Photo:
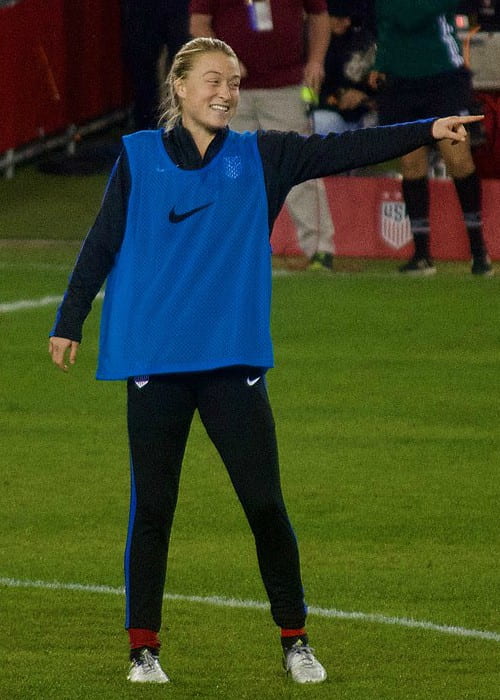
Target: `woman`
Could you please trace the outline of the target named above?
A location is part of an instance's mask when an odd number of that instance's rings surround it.
[[[162,600],[170,532],[176,503],[182,459],[192,417],[196,409],[225,464],[255,537],[259,565],[275,623],[280,627],[284,666],[296,683],[322,682],[327,672],[311,652],[305,627],[306,616],[297,544],[282,498],[274,424],[265,384],[265,373],[274,363],[269,328],[271,277],[269,233],[290,188],[300,181],[391,158],[439,138],[465,139],[463,123],[474,119],[455,117],[325,138],[278,132],[234,133],[227,127],[238,105],[239,70],[237,57],[229,46],[217,39],[199,38],[187,43],[176,56],[167,80],[168,94],[160,130],[135,133],[124,138],[124,147],[111,176],[99,214],[84,243],[51,333],[49,349],[54,363],[65,371],[76,359],[83,323],[104,280],[108,277],[101,326],[98,379],[127,379],[128,397],[128,426],[131,456],[131,510],[125,558],[126,619],[131,651],[131,682],[168,682],[158,660]]]

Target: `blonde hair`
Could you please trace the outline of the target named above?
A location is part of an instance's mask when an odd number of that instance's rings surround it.
[[[236,55],[232,48],[220,39],[209,37],[198,37],[186,43],[176,54],[164,84],[164,96],[160,104],[159,111],[160,115],[158,124],[166,130],[172,129],[181,118],[181,105],[175,89],[175,81],[185,78],[192,69],[196,59],[200,56],[210,52],[221,52],[230,57],[238,60]]]

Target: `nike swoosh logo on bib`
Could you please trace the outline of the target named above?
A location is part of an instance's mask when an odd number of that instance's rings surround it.
[[[198,212],[212,205],[215,202],[210,202],[193,209],[179,214],[175,212],[175,207],[172,207],[169,213],[169,221],[172,223],[179,223],[183,221]]]

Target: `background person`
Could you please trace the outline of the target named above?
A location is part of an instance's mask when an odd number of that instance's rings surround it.
[[[475,118],[460,117],[322,136],[272,131],[240,134],[227,128],[238,106],[240,73],[238,61],[232,49],[218,39],[204,38],[188,42],[176,55],[168,79],[168,95],[161,129],[140,131],[123,138],[124,147],[109,180],[98,216],[83,244],[50,335],[49,351],[53,361],[63,371],[76,361],[84,323],[94,299],[106,278],[97,379],[126,381],[131,475],[131,508],[125,556],[126,619],[131,655],[130,682],[169,682],[159,660],[161,618],[171,527],[176,506],[183,455],[195,409],[220,454],[254,535],[258,561],[273,619],[280,631],[284,667],[298,684],[324,682],[327,673],[310,648],[306,628],[306,612],[298,548],[282,495],[274,422],[264,376],[274,362],[270,330],[271,267],[269,240],[273,223],[290,189],[305,180],[392,158],[438,138],[465,139],[464,123]]]
[[[465,68],[455,25],[455,13],[459,4],[458,0],[422,0],[416,4],[413,0],[376,0],[377,52],[374,70],[370,77],[370,85],[381,90],[377,101],[380,124],[387,124],[449,114],[468,114],[472,100],[470,72]],[[447,141],[439,142],[438,147],[449,174],[453,179],[462,211],[469,241],[473,274],[487,276],[494,274],[484,239],[481,206],[481,183],[476,173],[469,140],[455,145]],[[402,188],[414,244],[414,256],[399,270],[404,273],[427,275],[437,272],[431,257],[430,240],[428,170],[429,148],[423,147],[401,157]]]
[[[318,106],[313,110],[314,132],[324,135],[332,131],[338,132],[376,125],[377,118],[372,97],[373,91],[368,84],[368,78],[374,62],[376,48],[374,35],[369,26],[363,3],[355,0],[327,0],[330,21],[331,37],[325,60],[325,78],[321,87]]]
[[[167,50],[167,65],[171,62],[176,53],[189,38],[189,29],[188,0],[122,0],[122,19],[125,55],[132,80],[133,96],[134,100],[133,113],[134,128],[138,130],[156,128],[158,121],[160,56],[163,50]]]

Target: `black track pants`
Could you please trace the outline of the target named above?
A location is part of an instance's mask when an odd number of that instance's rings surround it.
[[[219,452],[225,465],[254,535],[260,571],[271,605],[272,616],[278,626],[295,629],[305,625],[305,612],[297,542],[288,518],[281,490],[274,422],[263,376],[252,369],[236,368],[202,373],[152,376],[141,388],[132,378],[128,382],[128,424],[131,458],[131,508],[125,560],[125,570],[127,601],[126,627],[159,630],[170,533],[177,500],[181,466],[192,418],[197,408],[208,434]]]

